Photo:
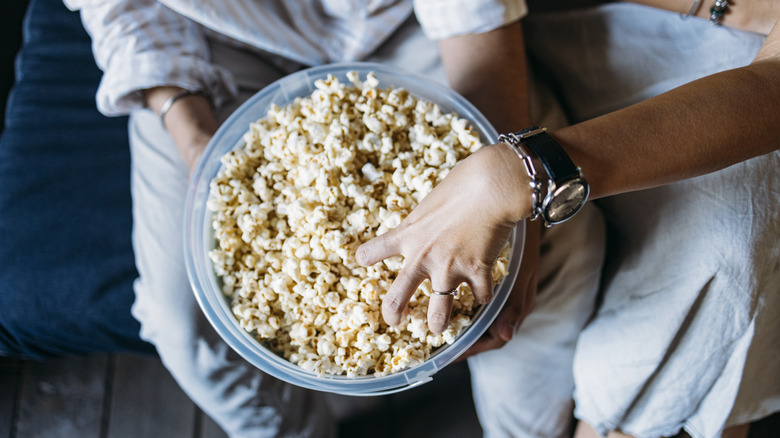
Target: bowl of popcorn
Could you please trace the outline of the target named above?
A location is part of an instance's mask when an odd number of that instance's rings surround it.
[[[496,140],[498,135],[481,113],[457,93],[424,77],[384,65],[369,63],[346,63],[311,68],[284,77],[255,94],[228,118],[211,140],[193,174],[186,202],[184,230],[187,268],[194,293],[206,317],[228,345],[256,367],[280,379],[310,389],[350,395],[378,395],[404,390],[431,380],[434,374],[462,354],[486,331],[509,296],[520,263],[525,227],[519,223],[494,266],[494,298],[487,304],[479,306],[466,283],[459,285],[449,329],[439,334],[430,331],[425,320],[432,287],[426,279],[409,302],[408,318],[398,326],[388,326],[381,317],[381,304],[385,292],[403,265],[402,257],[393,257],[370,267],[361,267],[354,258],[359,245],[397,226],[461,159]]]

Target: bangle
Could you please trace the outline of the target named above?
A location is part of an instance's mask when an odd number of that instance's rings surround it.
[[[687,14],[683,15],[684,14],[680,14],[681,18],[686,19],[694,15],[695,15],[699,8],[701,0],[694,0],[692,5],[690,9]]]
[[[710,16],[709,20],[712,25],[720,25],[722,18],[726,12],[729,5],[728,0],[716,0],[714,4],[710,9]]]
[[[166,100],[161,108],[159,117],[162,124],[165,125],[164,120],[166,115],[176,101],[187,96],[196,95],[204,97],[209,101],[209,104],[213,106],[210,95],[204,91],[200,90],[193,91],[189,90],[184,90]]]

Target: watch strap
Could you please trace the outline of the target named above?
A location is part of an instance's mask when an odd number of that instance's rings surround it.
[[[555,181],[560,181],[579,176],[580,172],[579,168],[575,165],[560,145],[547,133],[545,128],[540,128],[535,126],[520,131],[515,134],[528,149],[542,164],[550,180]]]

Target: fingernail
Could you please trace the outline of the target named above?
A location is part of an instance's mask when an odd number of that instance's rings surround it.
[[[364,247],[362,245],[357,249],[356,253],[355,258],[356,256],[356,261],[362,266],[366,266],[366,256]]]
[[[492,293],[491,295],[479,297],[477,297],[477,301],[481,304],[488,304],[492,299]]]
[[[511,340],[514,334],[514,326],[511,324],[503,324],[501,328],[501,336],[503,340],[507,341]]]

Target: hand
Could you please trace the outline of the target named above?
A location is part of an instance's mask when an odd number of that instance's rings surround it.
[[[502,347],[513,338],[524,319],[534,309],[538,280],[538,270],[540,255],[541,225],[539,221],[527,221],[525,243],[519,272],[508,300],[495,320],[484,335],[456,360],[459,361],[480,353]]]
[[[355,257],[362,266],[369,266],[391,256],[402,255],[406,262],[386,294],[382,306],[383,317],[390,326],[399,324],[407,311],[409,299],[424,279],[431,278],[433,290],[446,291],[454,289],[462,282],[469,283],[477,302],[485,304],[491,299],[493,290],[492,267],[517,222],[530,215],[531,210],[529,178],[515,152],[508,145],[500,144],[486,147],[462,161],[448,175],[409,215],[398,227],[360,246]],[[454,297],[434,294],[431,298],[427,316],[429,329],[435,333],[441,333],[448,327]]]

